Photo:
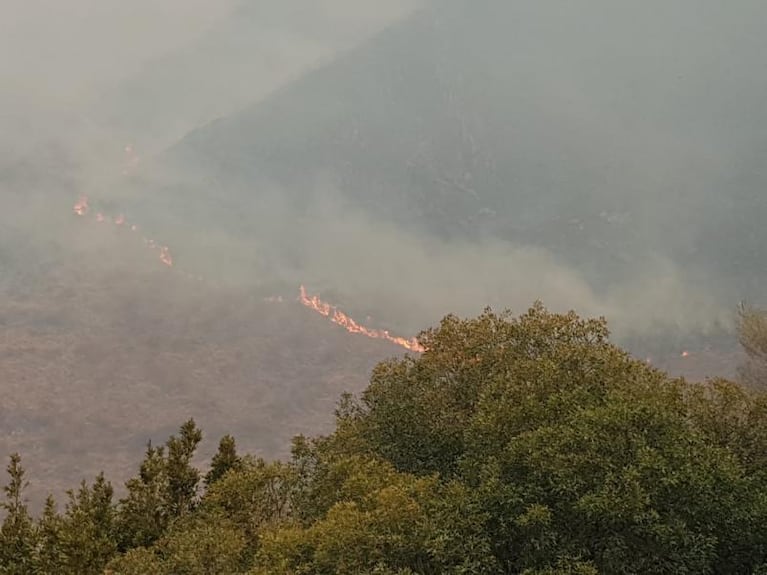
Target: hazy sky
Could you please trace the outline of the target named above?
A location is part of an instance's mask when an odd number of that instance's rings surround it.
[[[115,0],[74,0],[63,2],[47,0],[1,0],[3,16],[0,20],[0,102],[1,118],[7,134],[8,125],[18,138],[28,138],[47,133],[47,123],[59,119],[63,113],[83,113],[82,107],[91,100],[96,92],[136,72],[146,62],[191,41],[230,13],[234,2],[227,0],[164,0],[160,2],[145,0],[126,2]]]
[[[116,0],[1,0],[0,31],[0,152],[14,155],[31,142],[51,137],[66,140],[68,133],[92,130],[86,138],[107,129],[102,123],[126,116],[131,119],[150,106],[156,108],[168,127],[156,134],[165,146],[198,123],[204,123],[262,96],[313,64],[330,57],[333,51],[355,44],[419,5],[418,0],[391,0],[383,6],[371,0],[288,0],[282,3],[259,0],[135,0],[128,2]],[[159,85],[142,87],[151,98],[128,100],[120,92],[137,90],[136,83],[159,81]],[[247,15],[249,32],[237,29],[238,13]],[[186,93],[172,93],[173,82],[192,84]],[[250,74],[241,74],[250,62]]]
[[[0,22],[0,72],[3,78],[3,94],[10,89],[32,101],[73,103],[87,91],[134,73],[144,61],[157,57],[192,40],[229,14],[236,2],[232,0],[219,0],[212,2],[205,0],[136,0],[129,2],[114,0],[75,0],[64,2],[45,0],[3,0],[3,18]]]

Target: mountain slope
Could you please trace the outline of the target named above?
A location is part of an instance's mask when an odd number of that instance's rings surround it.
[[[100,93],[89,115],[94,122],[108,129],[111,137],[131,143],[145,153],[164,147],[195,127],[236,112],[262,99],[307,71],[333,58],[336,53],[353,47],[392,22],[405,16],[417,6],[417,0],[395,0],[384,5],[368,1],[330,0],[289,0],[278,2],[259,0],[239,3],[229,16],[213,26],[199,38],[173,51],[150,60],[139,71]]]
[[[749,42],[758,41],[746,19],[753,7],[729,15],[709,6],[709,13],[698,14],[687,45],[663,63],[685,10],[680,6],[656,14],[654,4],[632,9],[633,22],[615,20],[607,2],[587,8],[556,4],[556,8],[495,1],[469,7],[464,2],[445,2],[422,11],[357,50],[291,84],[265,102],[192,133],[169,153],[170,163],[244,195],[254,195],[253,185],[270,182],[301,204],[322,181],[342,191],[343,195],[378,217],[446,236],[490,230],[506,238],[534,241],[565,251],[583,265],[600,246],[579,239],[572,221],[566,238],[558,238],[544,227],[554,220],[562,228],[572,219],[595,227],[589,234],[620,245],[604,252],[630,252],[640,239],[646,248],[671,250],[676,257],[697,255],[690,239],[668,229],[682,211],[697,225],[722,216],[721,179],[738,177],[740,181],[723,195],[744,200],[741,215],[763,204],[749,190],[763,182],[756,173],[746,174],[728,141],[762,146],[759,125],[748,125],[767,86],[749,75],[749,66],[757,65]],[[725,68],[744,92],[736,106],[719,90],[700,90]],[[744,60],[732,68],[725,42],[736,41],[728,50],[743,52]],[[641,42],[642,24],[654,25],[653,45]],[[743,24],[747,33],[735,38],[730,36]],[[616,27],[601,27],[595,13]],[[717,21],[716,36],[705,26]],[[708,58],[708,67],[698,63],[702,53]]]
[[[56,217],[38,208],[34,211],[49,224],[44,230],[2,228],[16,258],[0,256],[3,268],[0,352],[0,455],[19,451],[34,478],[30,493],[37,504],[48,490],[58,492],[103,469],[118,485],[134,471],[147,439],[161,441],[188,417],[195,417],[206,433],[205,455],[209,455],[219,436],[232,431],[248,450],[271,457],[285,454],[292,437],[298,433],[314,434],[330,428],[334,405],[342,392],[362,390],[371,367],[379,360],[401,352],[401,348],[379,341],[352,335],[296,302],[297,289],[279,301],[266,301],[261,294],[188,278],[180,269],[166,267],[127,230],[76,218],[69,207]]]
[[[750,4],[732,12],[708,2],[704,11],[694,11],[684,47],[677,49],[677,33],[693,4],[632,6],[629,15],[603,1],[584,7],[561,2],[549,5],[494,1],[476,5],[453,1],[433,4],[387,30],[367,44],[306,75],[244,111],[192,132],[153,164],[152,176],[135,182],[136,205],[156,204],[154,212],[184,214],[185,222],[242,245],[256,246],[265,264],[253,274],[284,275],[342,290],[350,305],[392,297],[388,311],[407,322],[408,306],[426,311],[419,322],[431,322],[449,309],[471,314],[475,300],[518,308],[538,297],[558,308],[572,307],[589,314],[605,313],[624,329],[710,330],[726,324],[732,302],[743,297],[759,300],[765,260],[759,247],[767,238],[760,222],[767,210],[762,189],[767,181],[750,160],[764,148],[761,100],[767,85],[750,71],[759,64],[752,46],[766,42],[754,27],[762,8]],[[370,254],[378,262],[367,284],[356,274]],[[737,103],[717,81],[723,76],[740,89]],[[199,252],[207,242],[185,236],[178,241]],[[351,238],[347,230],[368,236],[327,242],[333,234]],[[407,291],[389,280],[408,277]],[[408,292],[433,295],[408,301]],[[652,44],[644,41],[646,29],[654,30]],[[629,317],[620,317],[630,307],[641,311]],[[170,232],[183,226],[166,220]]]

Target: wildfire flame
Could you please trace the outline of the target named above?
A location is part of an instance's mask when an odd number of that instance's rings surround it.
[[[416,338],[407,339],[390,335],[387,330],[373,329],[361,325],[334,306],[321,300],[318,295],[308,296],[305,287],[301,284],[300,289],[299,300],[302,305],[328,318],[334,323],[342,327],[351,333],[361,334],[371,338],[385,340],[405,348],[411,351],[420,352],[426,351]]]
[[[385,340],[411,351],[420,352],[425,351],[422,345],[414,338],[407,339],[390,335],[387,330],[369,328],[358,323],[337,308],[323,301],[317,296],[308,296],[305,287],[301,284],[299,299],[300,303],[306,307],[328,318],[334,323],[342,327],[351,333],[360,334],[370,338]],[[119,227],[125,227],[134,232],[138,232],[138,226],[134,223],[129,223],[125,215],[120,214],[115,217],[110,217],[99,211],[92,216],[93,221],[100,223],[111,223]],[[146,247],[153,250],[159,250],[159,261],[169,267],[173,267],[174,263],[168,246],[158,244],[154,239],[143,237],[143,241]],[[81,217],[85,216],[90,212],[89,199],[87,195],[81,195],[75,203],[73,207],[74,214]],[[138,161],[138,157],[134,155],[132,146],[127,145],[124,152],[129,156],[131,165],[135,166]],[[274,303],[279,303],[284,300],[281,296],[264,299]],[[190,275],[182,270],[183,275],[202,281],[203,277]]]
[[[89,208],[88,203],[88,197],[85,195],[81,195],[78,199],[76,203],[74,204],[73,209],[74,213],[79,216],[83,216],[87,213]]]
[[[162,246],[160,249],[160,261],[164,264],[169,267],[173,267],[173,261],[167,246]]]
[[[128,224],[126,215],[120,214],[113,218],[106,215],[99,211],[93,216],[93,220],[98,223],[105,223],[110,222],[117,226],[121,227],[127,225],[132,232],[138,231],[138,226],[135,224]],[[173,267],[173,259],[168,246],[159,246],[155,240],[146,237],[142,239],[147,247],[154,250],[159,248],[159,258],[160,262],[169,267]],[[78,216],[86,216],[90,210],[88,195],[81,195],[75,203],[73,207],[74,213]]]
[[[370,328],[360,324],[334,306],[324,301],[317,295],[309,296],[304,286],[300,285],[298,301],[307,308],[327,318],[332,322],[342,327],[350,333],[363,335],[370,338],[384,340],[414,352],[424,352],[425,348],[414,338],[407,339],[403,337],[393,336],[386,330]],[[101,223],[109,222],[120,227],[125,227],[134,233],[139,229],[136,223],[129,223],[125,215],[120,214],[113,218],[108,216],[101,212],[96,212],[92,217],[93,221]],[[174,262],[168,246],[161,245],[151,238],[143,237],[144,244],[150,249],[159,251],[159,261],[169,267],[174,267]],[[73,212],[78,216],[83,217],[90,213],[89,199],[87,195],[81,195],[73,206]],[[264,301],[275,303],[280,303],[284,301],[281,296],[265,297]],[[203,281],[204,277],[190,274],[181,270],[181,274],[193,279]],[[684,349],[680,355],[683,359],[691,356],[690,352]],[[653,363],[652,358],[648,357],[645,360],[647,364]],[[127,146],[125,152],[129,154],[133,151]]]

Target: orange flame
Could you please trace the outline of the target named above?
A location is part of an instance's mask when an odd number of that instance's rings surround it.
[[[359,324],[354,320],[335,307],[323,301],[317,296],[308,296],[305,287],[301,284],[299,299],[300,303],[305,306],[328,318],[334,323],[342,327],[351,333],[361,334],[371,338],[385,340],[405,348],[411,351],[420,352],[426,351],[416,338],[407,339],[390,335],[387,330],[374,329],[363,326]]]
[[[85,195],[81,195],[73,207],[73,210],[75,214],[79,216],[83,216],[87,213],[89,208],[88,203],[88,197]]]
[[[420,352],[426,351],[415,337],[408,339],[390,335],[387,330],[369,328],[359,324],[354,320],[335,307],[323,301],[317,296],[308,296],[305,287],[301,284],[299,300],[302,305],[328,318],[334,323],[342,327],[351,333],[360,334],[371,338],[384,340],[400,346],[411,351]],[[152,238],[142,237],[144,244],[152,250],[159,249],[159,259],[166,266],[173,267],[173,259],[168,246],[161,246]],[[133,232],[138,231],[138,226],[132,223],[128,223],[126,218],[122,213],[112,219],[101,212],[97,212],[92,218],[97,222],[102,223],[109,222],[121,227],[126,226]],[[82,194],[73,206],[74,213],[79,216],[85,216],[90,210],[87,196]],[[281,296],[265,298],[269,302],[279,303],[283,301]],[[126,145],[125,153],[132,154],[132,148]],[[187,273],[186,275],[202,281],[202,276],[193,276]]]
[[[122,213],[113,218],[101,212],[96,212],[93,218],[96,223],[105,223],[109,222],[121,227],[129,225],[129,229],[133,232],[139,231],[137,224],[128,224],[127,219]],[[159,246],[154,240],[145,237],[143,240],[146,246],[152,249],[159,249],[159,258],[162,263],[169,267],[173,267],[173,259],[167,246]],[[84,216],[90,211],[87,195],[81,195],[73,206],[74,213],[79,216]]]
[[[164,264],[169,267],[173,267],[173,261],[167,246],[162,246],[160,249],[160,261]]]

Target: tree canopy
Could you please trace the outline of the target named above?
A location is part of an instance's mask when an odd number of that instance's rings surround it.
[[[327,436],[295,438],[290,459],[274,463],[237,453],[234,437],[224,437],[206,475],[191,464],[203,434],[191,419],[162,446],[148,446],[137,476],[127,481],[127,496],[114,502],[111,485],[102,476],[72,492],[61,514],[50,498],[40,518],[30,517],[22,495],[26,480],[19,456],[11,457],[0,539],[0,573],[140,574],[463,574],[586,575],[621,573],[652,574],[767,574],[767,396],[724,379],[695,384],[667,376],[612,344],[605,321],[549,312],[538,303],[520,317],[488,310],[472,320],[450,316],[418,338],[426,352],[381,362],[372,373],[369,387],[358,397],[343,396],[337,406],[335,431]]]
[[[738,322],[738,334],[741,347],[745,354],[745,360],[740,367],[739,374],[741,380],[746,386],[757,387],[767,385],[767,311],[741,303],[739,307]]]

